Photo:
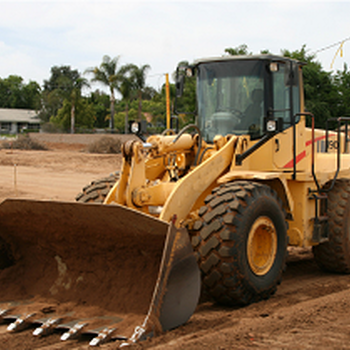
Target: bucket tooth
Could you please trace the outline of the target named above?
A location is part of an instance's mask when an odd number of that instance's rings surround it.
[[[105,328],[100,332],[99,332],[97,336],[90,341],[89,345],[92,346],[98,346],[107,342],[111,340],[114,332],[115,332],[116,328],[107,328],[109,327]]]
[[[10,324],[7,328],[8,331],[11,332],[18,332],[23,330],[31,326],[33,322],[33,318],[35,315],[35,313],[30,313],[32,314],[26,314],[16,319],[16,321]]]
[[[62,319],[60,318],[50,318],[39,327],[37,328],[33,331],[33,335],[38,337],[45,336],[46,336],[53,333],[56,326],[60,323]]]
[[[78,323],[76,323],[73,327],[69,329],[69,331],[64,333],[61,337],[61,341],[64,341],[78,338],[80,335],[84,330],[84,329],[88,324],[89,323],[80,322]]]

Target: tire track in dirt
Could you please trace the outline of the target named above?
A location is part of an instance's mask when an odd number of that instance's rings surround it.
[[[240,308],[224,308],[208,302],[200,304],[189,323],[160,337],[148,340],[138,348],[149,348],[161,350],[173,349],[243,349],[252,347],[274,349],[317,348],[324,349],[335,348],[350,349],[350,320],[348,316],[350,308],[350,278],[346,275],[331,274],[321,271],[311,257],[308,259],[289,263],[281,284],[276,294],[268,300]]]

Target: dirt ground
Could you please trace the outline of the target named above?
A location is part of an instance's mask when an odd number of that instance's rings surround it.
[[[224,308],[209,302],[203,302],[199,304],[195,313],[187,324],[159,336],[136,345],[131,348],[160,350],[171,349],[245,349],[249,348],[264,349],[350,349],[350,276],[322,272],[316,265],[310,251],[293,249],[290,253],[286,271],[276,294],[268,300],[240,308]],[[119,169],[121,162],[120,155],[97,155],[84,152],[84,145],[80,144],[48,143],[50,151],[18,151],[0,150],[0,199],[13,198],[50,199],[54,200],[73,201],[77,193],[91,180],[103,177]],[[16,335],[8,334],[4,325],[0,325],[0,349],[88,349],[86,342],[73,340],[63,345],[56,334],[47,338],[32,340],[31,331],[27,330]],[[102,345],[101,349],[113,349],[119,347],[119,342]]]

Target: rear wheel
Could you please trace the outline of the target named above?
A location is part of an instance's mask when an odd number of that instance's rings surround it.
[[[328,241],[313,247],[313,251],[316,262],[322,269],[333,272],[350,273],[350,181],[345,179],[336,181],[333,189],[329,192],[328,197],[327,213],[328,217]]]
[[[116,172],[105,178],[99,179],[92,182],[88,185],[83,188],[82,192],[77,195],[75,199],[79,202],[90,203],[102,203],[115,183],[119,180],[119,172]]]
[[[287,249],[287,226],[282,204],[277,195],[270,187],[257,183],[244,181],[225,184],[215,189],[205,200],[206,205],[199,210],[200,219],[194,225],[194,235],[191,240],[197,253],[203,280],[203,290],[219,303],[228,305],[241,304],[248,304],[268,297],[275,292],[284,268]]]

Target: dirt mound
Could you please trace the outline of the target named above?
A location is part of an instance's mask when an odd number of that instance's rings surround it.
[[[27,150],[47,150],[47,147],[43,144],[39,142],[34,140],[28,135],[18,135],[20,136],[16,139],[8,141],[4,141],[1,143],[1,147],[5,149]]]
[[[88,146],[87,150],[91,153],[111,154],[116,153],[120,153],[121,149],[122,143],[120,139],[117,139],[106,136],[99,138],[99,140],[95,141]]]

